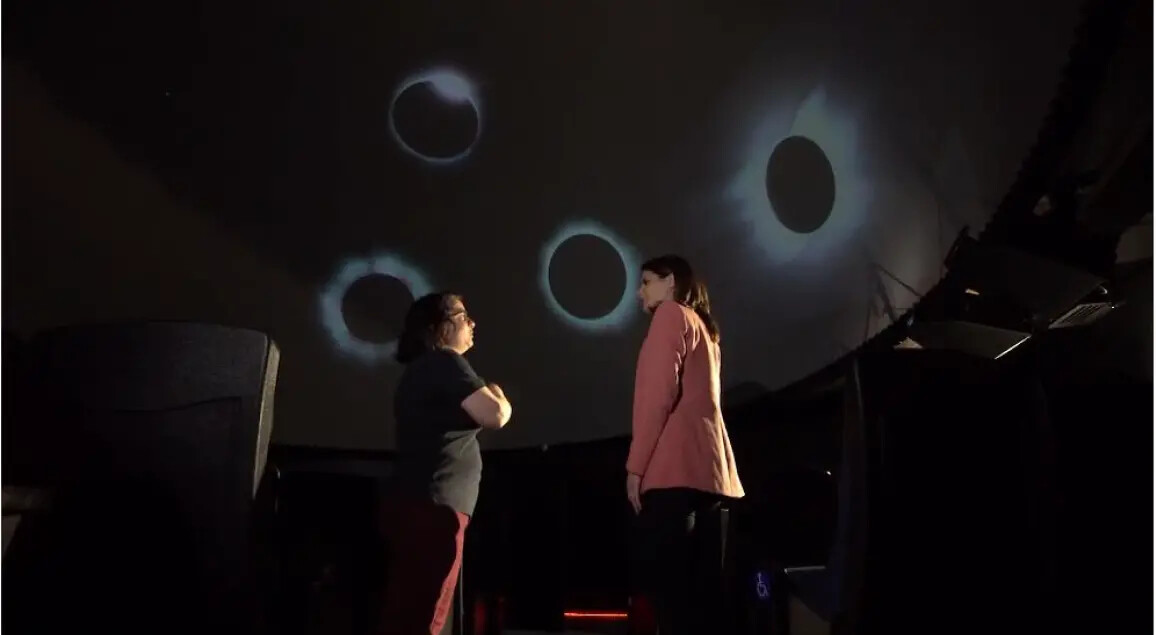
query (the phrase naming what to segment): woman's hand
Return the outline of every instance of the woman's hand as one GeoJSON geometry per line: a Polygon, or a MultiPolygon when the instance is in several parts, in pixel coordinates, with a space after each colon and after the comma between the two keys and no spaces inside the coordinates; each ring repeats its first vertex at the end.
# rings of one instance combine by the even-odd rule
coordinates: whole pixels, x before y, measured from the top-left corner
{"type": "Polygon", "coordinates": [[[641,508],[640,491],[641,476],[632,473],[628,473],[626,481],[626,489],[627,497],[633,509],[636,514],[640,513],[641,508]]]}

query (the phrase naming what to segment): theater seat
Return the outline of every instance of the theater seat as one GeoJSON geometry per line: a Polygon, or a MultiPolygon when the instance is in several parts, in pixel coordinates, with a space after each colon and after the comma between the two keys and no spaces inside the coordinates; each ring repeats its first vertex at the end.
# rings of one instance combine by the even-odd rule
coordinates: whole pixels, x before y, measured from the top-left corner
{"type": "Polygon", "coordinates": [[[39,334],[29,342],[23,360],[30,386],[29,405],[20,426],[25,430],[17,468],[4,471],[7,485],[32,486],[51,493],[52,507],[32,528],[20,530],[5,557],[5,625],[24,633],[53,633],[108,628],[121,632],[253,632],[259,622],[253,558],[254,502],[265,473],[265,458],[272,426],[272,404],[279,357],[278,348],[267,335],[253,330],[185,322],[139,322],[68,327],[39,334]]]}

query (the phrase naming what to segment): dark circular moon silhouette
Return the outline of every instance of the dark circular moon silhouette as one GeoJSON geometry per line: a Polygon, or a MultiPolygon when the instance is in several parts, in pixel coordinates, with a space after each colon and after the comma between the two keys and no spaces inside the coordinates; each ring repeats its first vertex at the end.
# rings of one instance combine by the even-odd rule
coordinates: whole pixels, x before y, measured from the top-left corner
{"type": "Polygon", "coordinates": [[[603,238],[588,234],[577,234],[566,239],[557,248],[549,264],[548,278],[550,287],[558,304],[574,317],[582,319],[598,319],[613,312],[622,299],[627,274],[623,260],[614,246],[603,238]]]}
{"type": "Polygon", "coordinates": [[[383,274],[370,274],[359,279],[349,286],[342,298],[341,309],[346,326],[352,336],[363,341],[378,344],[382,344],[392,341],[400,334],[404,320],[404,313],[414,298],[406,284],[397,278],[383,274]]]}
{"type": "Polygon", "coordinates": [[[768,160],[766,171],[766,185],[767,195],[775,215],[784,226],[795,232],[803,234],[811,233],[821,228],[829,217],[834,206],[836,189],[835,176],[830,161],[817,143],[803,136],[790,136],[777,143],[768,160]]]}
{"type": "Polygon", "coordinates": [[[479,109],[466,78],[453,73],[442,71],[408,81],[396,92],[389,114],[393,132],[402,148],[423,159],[435,163],[452,163],[467,156],[478,139],[481,125],[479,109]]]}

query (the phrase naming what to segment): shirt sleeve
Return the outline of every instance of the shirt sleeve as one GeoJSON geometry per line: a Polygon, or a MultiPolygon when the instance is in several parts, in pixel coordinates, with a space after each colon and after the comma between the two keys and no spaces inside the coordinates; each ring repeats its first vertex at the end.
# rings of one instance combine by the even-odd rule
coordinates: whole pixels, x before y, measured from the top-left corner
{"type": "Polygon", "coordinates": [[[462,355],[447,351],[443,362],[439,364],[439,383],[446,398],[454,405],[458,405],[474,392],[486,385],[485,381],[477,375],[470,364],[462,355]]]}
{"type": "Polygon", "coordinates": [[[635,381],[632,426],[632,439],[626,467],[628,472],[641,476],[645,473],[667,419],[677,402],[682,368],[687,353],[685,335],[688,325],[680,307],[675,302],[665,302],[656,309],[638,359],[635,381]]]}

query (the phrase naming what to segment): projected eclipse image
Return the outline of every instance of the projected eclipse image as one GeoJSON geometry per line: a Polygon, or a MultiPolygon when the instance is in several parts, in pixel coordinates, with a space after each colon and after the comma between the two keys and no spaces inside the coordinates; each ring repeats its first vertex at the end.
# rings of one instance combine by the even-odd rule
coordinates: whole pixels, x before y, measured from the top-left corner
{"type": "Polygon", "coordinates": [[[548,275],[550,288],[557,303],[567,314],[581,320],[596,320],[611,314],[622,300],[622,290],[627,288],[633,277],[633,272],[626,271],[624,263],[616,248],[607,240],[591,234],[576,234],[561,242],[555,250],[549,264],[548,275]],[[592,279],[598,283],[591,284],[592,279]]]}
{"type": "Polygon", "coordinates": [[[539,277],[543,295],[553,314],[575,329],[591,333],[621,330],[639,313],[634,293],[640,262],[632,247],[610,230],[591,220],[564,225],[543,248],[539,277]]]}
{"type": "Polygon", "coordinates": [[[349,260],[338,272],[320,295],[320,312],[321,320],[338,351],[363,363],[391,362],[396,349],[395,337],[399,333],[405,311],[412,300],[431,292],[433,288],[423,272],[398,257],[387,255],[372,258],[349,260]]]}
{"type": "Polygon", "coordinates": [[[473,149],[481,134],[482,122],[480,105],[471,81],[459,71],[443,68],[420,73],[406,79],[395,91],[389,110],[390,131],[397,144],[409,154],[430,164],[452,164],[466,158],[473,149]]]}
{"type": "Polygon", "coordinates": [[[836,185],[833,168],[821,147],[809,138],[801,136],[790,136],[782,140],[776,145],[767,162],[766,177],[767,196],[776,217],[787,229],[800,234],[808,234],[817,231],[826,223],[834,206],[836,185]]]}
{"type": "Polygon", "coordinates": [[[143,293],[131,314],[218,321],[270,331],[282,348],[275,439],[283,444],[388,450],[393,442],[392,388],[402,369],[392,359],[404,313],[413,298],[438,290],[460,293],[478,328],[469,358],[480,376],[500,384],[516,403],[509,426],[483,441],[490,447],[530,447],[624,436],[630,432],[634,366],[650,320],[637,299],[641,261],[667,253],[685,255],[706,282],[723,343],[722,389],[751,385],[768,392],[797,382],[857,348],[902,315],[940,280],[946,250],[960,230],[981,231],[1017,177],[1056,96],[1080,19],[1080,0],[1034,0],[928,4],[920,1],[670,3],[659,23],[629,2],[478,4],[459,0],[437,3],[235,6],[209,0],[221,15],[148,32],[93,10],[85,27],[45,31],[89,53],[65,65],[35,47],[5,63],[24,64],[71,126],[102,142],[190,220],[157,220],[158,226],[190,228],[167,240],[191,242],[178,266],[205,276],[193,287],[213,290],[209,298],[184,298],[178,285],[143,293]]]}
{"type": "Polygon", "coordinates": [[[751,229],[750,237],[770,260],[777,263],[823,258],[846,244],[864,220],[870,204],[871,186],[861,172],[857,125],[851,118],[829,102],[824,89],[820,87],[811,92],[796,108],[778,107],[771,108],[751,132],[746,164],[734,177],[727,195],[736,205],[751,229]]]}
{"type": "Polygon", "coordinates": [[[341,309],[345,324],[354,339],[377,344],[385,344],[394,339],[401,333],[403,324],[403,313],[396,310],[397,307],[406,307],[414,299],[410,290],[402,280],[386,274],[373,273],[357,280],[348,287],[342,300],[341,309]]]}

